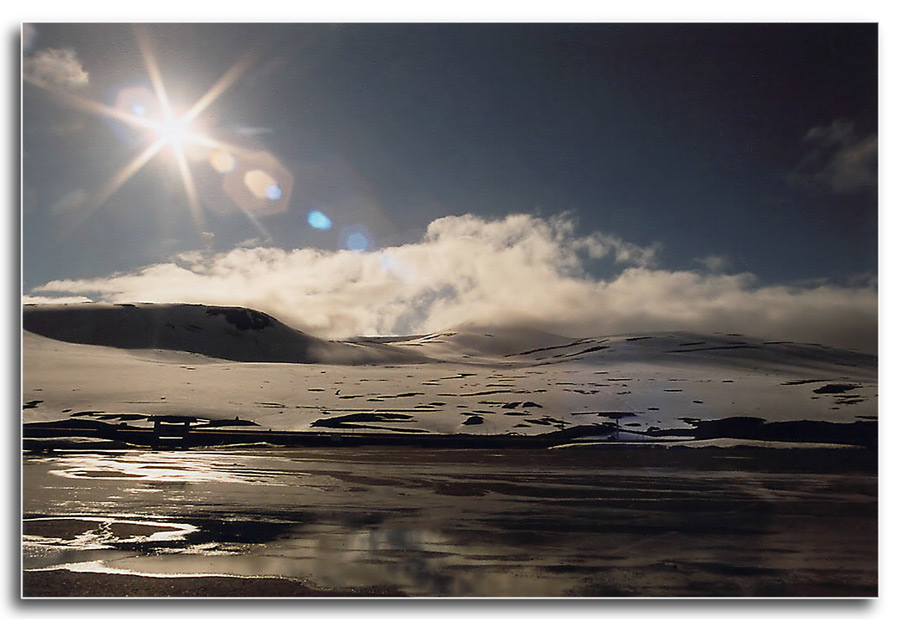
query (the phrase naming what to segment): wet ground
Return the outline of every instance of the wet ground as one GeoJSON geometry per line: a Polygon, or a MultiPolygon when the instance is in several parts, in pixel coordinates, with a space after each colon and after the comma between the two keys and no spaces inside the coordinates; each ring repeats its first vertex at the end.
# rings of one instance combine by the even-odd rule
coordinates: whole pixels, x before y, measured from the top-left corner
{"type": "MultiPolygon", "coordinates": [[[[81,573],[159,576],[206,576],[275,577],[303,582],[302,592],[358,590],[375,595],[450,596],[877,596],[877,453],[860,449],[693,449],[617,448],[490,451],[379,447],[346,449],[249,448],[172,451],[133,450],[26,455],[23,462],[23,567],[27,570],[65,569],[81,573]]],[[[59,595],[60,571],[25,580],[25,596],[59,595]]],[[[176,589],[146,595],[191,595],[190,585],[176,589]]],[[[178,578],[176,582],[229,582],[178,578]]],[[[291,595],[289,587],[271,595],[291,595]]],[[[97,595],[84,585],[82,595],[97,595]]]]}

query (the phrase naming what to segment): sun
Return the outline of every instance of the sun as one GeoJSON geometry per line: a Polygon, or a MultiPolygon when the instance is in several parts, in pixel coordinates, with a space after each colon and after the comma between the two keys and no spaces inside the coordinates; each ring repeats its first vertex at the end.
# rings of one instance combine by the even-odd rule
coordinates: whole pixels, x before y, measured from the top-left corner
{"type": "Polygon", "coordinates": [[[193,137],[190,128],[189,123],[182,119],[171,119],[163,122],[158,129],[160,139],[177,150],[181,149],[184,141],[189,140],[193,137]]]}
{"type": "Polygon", "coordinates": [[[190,170],[186,165],[186,149],[191,145],[197,145],[208,148],[214,148],[219,144],[207,135],[199,123],[186,114],[177,115],[172,112],[167,115],[154,119],[150,119],[145,134],[149,147],[159,151],[166,150],[170,151],[182,174],[182,181],[186,188],[191,183],[190,170]]]}
{"type": "Polygon", "coordinates": [[[238,60],[213,84],[211,88],[183,113],[176,113],[170,101],[162,75],[145,28],[135,27],[135,37],[146,66],[152,88],[141,87],[121,89],[115,105],[108,105],[57,89],[50,84],[25,75],[24,80],[41,88],[52,90],[68,104],[87,112],[116,120],[146,135],[146,146],[117,172],[105,181],[84,205],[82,220],[102,204],[159,153],[165,149],[171,151],[176,163],[191,213],[198,227],[203,228],[203,217],[192,173],[185,152],[185,147],[189,144],[241,154],[244,149],[214,139],[205,133],[196,119],[247,70],[252,60],[252,54],[248,54],[238,60]]]}

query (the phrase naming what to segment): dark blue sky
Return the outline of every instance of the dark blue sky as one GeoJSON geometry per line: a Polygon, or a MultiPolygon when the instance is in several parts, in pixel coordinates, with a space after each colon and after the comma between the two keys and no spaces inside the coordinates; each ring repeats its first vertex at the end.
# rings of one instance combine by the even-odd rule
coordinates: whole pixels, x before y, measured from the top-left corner
{"type": "MultiPolygon", "coordinates": [[[[254,65],[201,115],[209,133],[224,141],[270,151],[294,180],[287,212],[258,218],[259,228],[241,210],[222,207],[221,196],[203,193],[206,229],[195,226],[178,176],[162,157],[149,163],[79,224],[70,197],[94,190],[143,148],[122,138],[109,119],[74,108],[30,83],[23,85],[23,286],[26,291],[55,279],[99,277],[167,260],[178,252],[206,248],[221,250],[266,235],[275,247],[338,249],[347,226],[365,225],[375,248],[416,241],[435,218],[470,213],[492,218],[518,212],[546,217],[569,212],[583,235],[600,230],[643,246],[661,242],[660,268],[700,269],[696,259],[720,255],[731,272],[751,271],[768,284],[821,278],[838,283],[877,271],[877,187],[873,181],[878,92],[878,34],[876,25],[818,24],[667,24],[155,25],[147,30],[171,99],[193,103],[245,52],[254,51],[254,65]],[[321,210],[335,222],[331,230],[315,230],[306,221],[310,210],[321,210]]],[[[25,58],[47,49],[71,49],[90,78],[77,94],[102,102],[124,87],[147,80],[147,72],[130,25],[37,25],[25,58]]]]}

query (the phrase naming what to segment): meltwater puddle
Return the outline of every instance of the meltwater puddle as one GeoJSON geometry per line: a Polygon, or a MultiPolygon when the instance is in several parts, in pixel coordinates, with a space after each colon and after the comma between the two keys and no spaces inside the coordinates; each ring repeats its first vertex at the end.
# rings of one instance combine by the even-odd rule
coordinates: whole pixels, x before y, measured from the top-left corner
{"type": "Polygon", "coordinates": [[[248,455],[225,454],[214,452],[190,451],[171,452],[135,450],[111,453],[68,454],[57,463],[63,465],[51,471],[53,475],[71,479],[113,480],[120,479],[147,482],[172,483],[225,483],[281,485],[279,478],[288,476],[295,477],[303,473],[256,466],[263,459],[248,455]]]}
{"type": "Polygon", "coordinates": [[[120,517],[77,516],[27,517],[22,523],[23,567],[29,569],[60,567],[73,561],[80,562],[100,557],[125,556],[150,549],[182,544],[188,535],[197,531],[197,527],[192,524],[120,517]]]}

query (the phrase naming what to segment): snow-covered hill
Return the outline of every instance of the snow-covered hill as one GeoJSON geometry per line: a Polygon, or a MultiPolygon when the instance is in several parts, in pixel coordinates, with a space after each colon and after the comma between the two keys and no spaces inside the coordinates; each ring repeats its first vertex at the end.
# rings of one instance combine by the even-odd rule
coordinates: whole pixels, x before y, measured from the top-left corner
{"type": "Polygon", "coordinates": [[[267,314],[246,308],[209,306],[193,304],[81,304],[33,305],[23,307],[23,326],[26,331],[63,341],[125,349],[164,350],[197,353],[210,357],[238,361],[291,363],[331,363],[346,364],[420,361],[419,355],[412,351],[405,351],[375,343],[354,343],[325,341],[289,327],[267,314]]]}
{"type": "Polygon", "coordinates": [[[361,338],[348,342],[328,342],[292,329],[266,315],[246,309],[179,305],[91,305],[37,306],[24,309],[23,362],[23,415],[25,423],[79,418],[140,425],[154,415],[193,415],[212,424],[232,420],[263,429],[401,433],[536,434],[582,426],[596,426],[598,436],[623,440],[706,438],[719,436],[792,437],[822,431],[822,424],[837,424],[827,436],[871,427],[877,416],[877,357],[809,344],[758,341],[735,334],[651,333],[573,339],[520,327],[490,328],[467,325],[449,331],[411,338],[361,338]]]}

